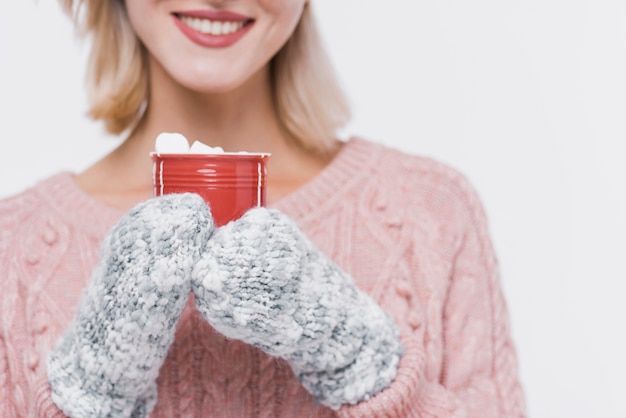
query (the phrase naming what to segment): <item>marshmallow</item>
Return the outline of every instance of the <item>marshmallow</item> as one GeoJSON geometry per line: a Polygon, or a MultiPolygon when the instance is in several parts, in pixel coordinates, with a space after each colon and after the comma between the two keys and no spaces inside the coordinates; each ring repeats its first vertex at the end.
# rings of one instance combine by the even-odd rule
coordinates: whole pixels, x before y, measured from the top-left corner
{"type": "Polygon", "coordinates": [[[188,141],[185,136],[179,133],[169,133],[165,132],[158,135],[156,139],[155,148],[156,153],[163,154],[170,154],[189,153],[189,145],[188,141]]]}
{"type": "Polygon", "coordinates": [[[172,133],[164,132],[157,136],[155,144],[155,153],[160,154],[220,154],[225,152],[221,147],[211,147],[199,141],[195,140],[190,148],[187,138],[183,135],[179,133],[172,133]]]}
{"type": "Polygon", "coordinates": [[[189,153],[194,154],[217,154],[224,153],[224,151],[221,147],[217,146],[218,147],[212,147],[205,144],[197,140],[193,142],[193,143],[189,150],[189,153]]]}

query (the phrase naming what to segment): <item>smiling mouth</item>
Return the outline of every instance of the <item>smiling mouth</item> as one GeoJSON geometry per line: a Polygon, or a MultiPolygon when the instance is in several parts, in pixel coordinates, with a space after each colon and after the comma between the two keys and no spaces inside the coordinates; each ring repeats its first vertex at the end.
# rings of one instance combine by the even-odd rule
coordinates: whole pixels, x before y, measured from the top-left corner
{"type": "Polygon", "coordinates": [[[176,17],[184,24],[194,30],[203,34],[215,36],[222,36],[234,33],[240,30],[253,22],[252,18],[243,21],[215,20],[204,18],[175,14],[176,17]]]}

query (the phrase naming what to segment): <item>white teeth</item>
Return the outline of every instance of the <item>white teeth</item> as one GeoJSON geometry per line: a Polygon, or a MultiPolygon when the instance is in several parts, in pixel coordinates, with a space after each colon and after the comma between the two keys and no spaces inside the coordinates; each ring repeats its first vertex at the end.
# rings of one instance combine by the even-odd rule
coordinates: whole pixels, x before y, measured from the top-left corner
{"type": "Polygon", "coordinates": [[[185,24],[195,30],[205,34],[210,34],[214,36],[226,35],[240,30],[244,24],[243,22],[227,21],[213,21],[206,19],[184,16],[180,16],[180,20],[185,24]]]}
{"type": "Polygon", "coordinates": [[[212,23],[211,28],[211,34],[214,35],[221,35],[222,33],[222,23],[218,21],[216,21],[212,23]]]}
{"type": "Polygon", "coordinates": [[[199,24],[195,26],[202,28],[201,29],[200,31],[204,33],[209,33],[211,32],[211,28],[212,26],[211,21],[207,20],[205,20],[195,19],[199,21],[199,24]]]}

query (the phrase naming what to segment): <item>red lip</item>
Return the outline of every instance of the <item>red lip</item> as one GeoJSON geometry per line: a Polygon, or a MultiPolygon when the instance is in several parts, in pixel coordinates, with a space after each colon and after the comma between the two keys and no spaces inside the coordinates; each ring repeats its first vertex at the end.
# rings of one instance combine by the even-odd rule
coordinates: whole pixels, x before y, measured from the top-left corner
{"type": "Polygon", "coordinates": [[[250,17],[235,12],[222,10],[217,11],[207,10],[189,10],[191,11],[177,12],[173,13],[178,16],[187,16],[192,17],[203,18],[212,20],[227,21],[241,21],[254,20],[250,17]]]}
{"type": "Polygon", "coordinates": [[[176,12],[172,15],[174,22],[184,35],[193,42],[201,46],[211,48],[224,48],[232,45],[241,39],[250,29],[254,23],[253,18],[229,11],[218,11],[199,10],[195,11],[176,12]],[[225,35],[215,35],[207,34],[197,31],[184,23],[178,17],[183,16],[208,19],[214,21],[246,22],[243,27],[235,32],[225,35]]]}

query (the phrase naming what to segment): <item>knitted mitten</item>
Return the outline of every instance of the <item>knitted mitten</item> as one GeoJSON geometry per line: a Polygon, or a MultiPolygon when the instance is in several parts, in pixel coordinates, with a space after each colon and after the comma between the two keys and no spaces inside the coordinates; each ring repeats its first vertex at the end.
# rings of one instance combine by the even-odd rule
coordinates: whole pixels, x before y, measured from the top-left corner
{"type": "Polygon", "coordinates": [[[395,376],[402,349],[397,328],[389,315],[384,312],[373,299],[357,288],[352,278],[316,249],[291,220],[276,210],[256,208],[247,212],[243,217],[216,230],[192,273],[192,287],[195,294],[197,307],[206,320],[217,330],[227,336],[257,346],[268,354],[286,359],[303,386],[322,404],[337,410],[342,404],[354,404],[369,397],[388,386],[395,376]]]}
{"type": "Polygon", "coordinates": [[[71,417],[146,417],[156,404],[156,379],[174,335],[177,322],[191,291],[189,278],[192,266],[198,258],[201,249],[213,231],[213,221],[208,207],[198,195],[180,194],[154,198],[138,205],[126,214],[107,236],[103,244],[100,261],[83,296],[76,315],[48,359],[48,378],[52,391],[52,399],[63,412],[71,417]]]}

